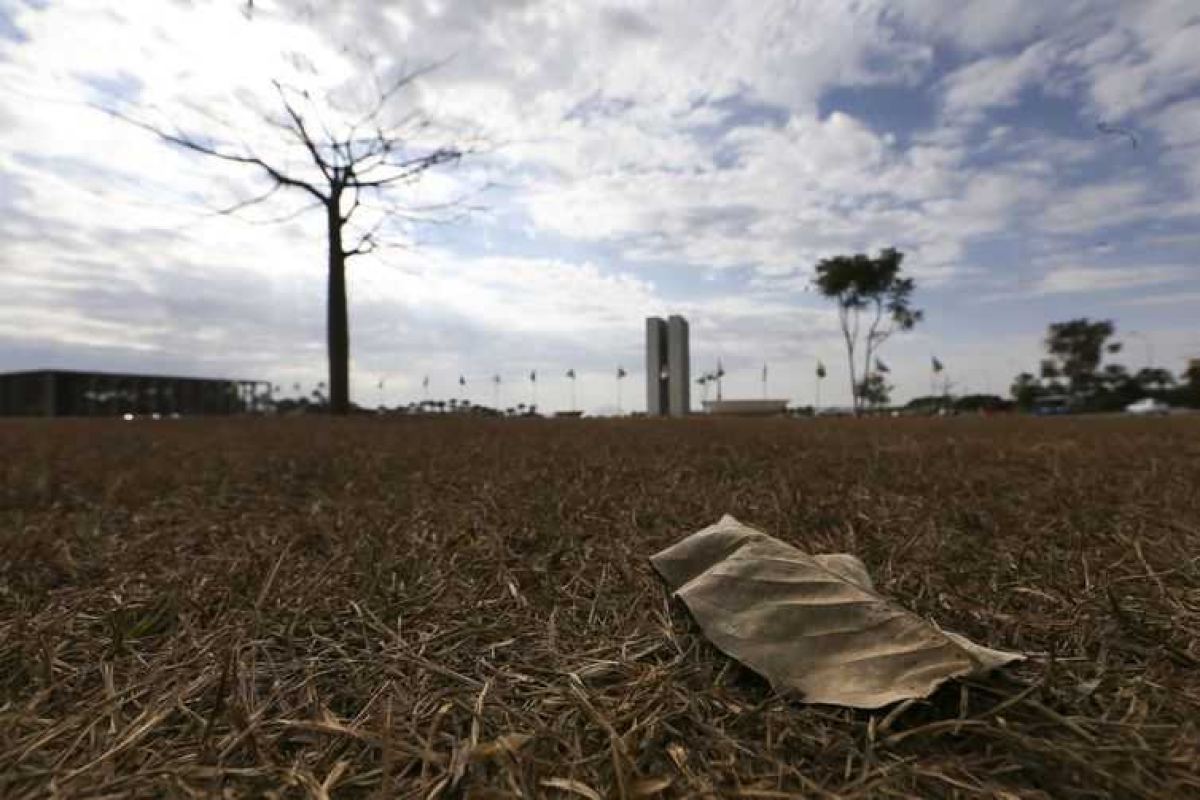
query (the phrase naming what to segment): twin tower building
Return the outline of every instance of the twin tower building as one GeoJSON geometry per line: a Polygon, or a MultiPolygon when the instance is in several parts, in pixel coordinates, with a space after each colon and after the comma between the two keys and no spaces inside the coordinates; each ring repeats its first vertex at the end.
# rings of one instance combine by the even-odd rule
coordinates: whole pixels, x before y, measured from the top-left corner
{"type": "Polygon", "coordinates": [[[672,315],[665,321],[658,317],[649,317],[646,321],[646,363],[647,415],[682,417],[690,412],[689,325],[682,316],[672,315]]]}

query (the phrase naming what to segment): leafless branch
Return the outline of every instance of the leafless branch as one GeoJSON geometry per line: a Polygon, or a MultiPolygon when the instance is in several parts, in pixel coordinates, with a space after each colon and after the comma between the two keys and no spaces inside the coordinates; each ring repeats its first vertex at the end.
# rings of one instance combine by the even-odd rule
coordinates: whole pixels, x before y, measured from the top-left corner
{"type": "Polygon", "coordinates": [[[294,133],[308,151],[315,163],[327,180],[332,180],[330,167],[321,156],[315,145],[312,137],[308,131],[301,115],[294,109],[287,96],[282,84],[276,80],[274,84],[286,111],[295,126],[294,133]]]}
{"type": "Polygon", "coordinates": [[[324,201],[315,201],[306,204],[295,210],[279,216],[260,220],[256,220],[241,218],[244,222],[254,225],[270,225],[279,224],[290,221],[297,218],[307,212],[325,205],[324,201]]]}
{"type": "Polygon", "coordinates": [[[385,215],[381,215],[371,229],[369,230],[360,237],[358,243],[354,248],[344,251],[346,257],[369,254],[375,250],[377,246],[375,235],[389,218],[385,215]]]}
{"type": "Polygon", "coordinates": [[[303,190],[322,202],[327,202],[327,197],[310,183],[287,175],[258,156],[225,152],[212,145],[205,144],[181,132],[174,133],[107,107],[96,105],[94,107],[129,124],[147,131],[168,142],[188,150],[229,162],[256,166],[279,184],[303,190]]]}
{"type": "Polygon", "coordinates": [[[455,148],[439,148],[431,153],[397,162],[388,164],[395,172],[384,177],[367,180],[356,179],[353,184],[361,189],[382,187],[405,182],[414,178],[429,169],[447,163],[459,161],[463,156],[463,152],[455,148]]]}
{"type": "MultiPolygon", "coordinates": [[[[375,122],[389,101],[402,89],[443,66],[451,61],[451,57],[430,64],[412,71],[404,72],[384,90],[378,93],[375,103],[368,112],[351,126],[351,133],[348,139],[353,139],[357,130],[364,125],[375,122]]],[[[381,88],[377,78],[372,69],[372,75],[375,80],[377,88],[381,88]]]]}
{"type": "Polygon", "coordinates": [[[484,210],[484,206],[471,204],[469,200],[482,194],[494,186],[490,183],[486,183],[476,188],[443,202],[420,205],[402,206],[394,203],[382,205],[363,203],[363,207],[381,214],[399,219],[426,224],[448,224],[462,220],[469,214],[484,210]],[[442,212],[454,212],[449,216],[435,216],[442,212]]]}
{"type": "Polygon", "coordinates": [[[276,182],[265,192],[259,195],[237,202],[230,206],[214,210],[213,215],[232,215],[245,208],[264,202],[274,195],[281,188],[281,184],[276,182]]]}

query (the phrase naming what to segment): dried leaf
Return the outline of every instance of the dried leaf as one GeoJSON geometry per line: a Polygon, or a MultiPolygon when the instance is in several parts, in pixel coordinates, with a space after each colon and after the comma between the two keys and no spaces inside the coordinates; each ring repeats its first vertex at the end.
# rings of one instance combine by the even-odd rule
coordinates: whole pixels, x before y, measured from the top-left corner
{"type": "Polygon", "coordinates": [[[689,609],[704,633],[719,649],[763,675],[775,688],[796,690],[805,702],[872,708],[915,697],[925,697],[948,678],[981,673],[1023,657],[1018,654],[989,649],[940,628],[877,593],[862,562],[847,554],[812,556],[741,523],[727,514],[719,523],[694,534],[650,558],[654,566],[689,609]]]}

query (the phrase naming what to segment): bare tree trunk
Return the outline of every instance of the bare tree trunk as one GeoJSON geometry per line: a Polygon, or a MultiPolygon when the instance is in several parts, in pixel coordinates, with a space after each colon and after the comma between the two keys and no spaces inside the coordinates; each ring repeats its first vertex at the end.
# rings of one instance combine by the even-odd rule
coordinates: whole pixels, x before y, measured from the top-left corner
{"type": "MultiPolygon", "coordinates": [[[[867,335],[865,345],[865,357],[862,378],[863,389],[870,385],[872,370],[875,366],[874,358],[878,347],[886,336],[879,337],[877,333],[883,311],[882,300],[875,299],[875,315],[867,335]]],[[[874,400],[871,405],[874,407],[874,400]]]]}
{"type": "Polygon", "coordinates": [[[848,320],[848,311],[844,306],[839,308],[839,312],[842,331],[847,345],[852,397],[852,404],[855,415],[859,415],[860,403],[856,374],[855,355],[855,338],[851,333],[848,320]]]}
{"type": "Polygon", "coordinates": [[[342,220],[340,212],[340,192],[335,190],[327,205],[327,217],[329,252],[327,306],[327,332],[330,397],[330,410],[332,414],[344,415],[349,413],[349,341],[348,308],[345,273],[346,257],[342,240],[342,220]]]}

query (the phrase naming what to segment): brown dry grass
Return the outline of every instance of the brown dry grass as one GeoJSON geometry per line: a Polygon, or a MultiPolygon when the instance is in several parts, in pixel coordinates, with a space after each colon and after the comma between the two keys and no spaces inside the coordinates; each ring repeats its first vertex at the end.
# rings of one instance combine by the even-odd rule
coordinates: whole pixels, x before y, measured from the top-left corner
{"type": "Polygon", "coordinates": [[[0,795],[11,797],[246,796],[561,797],[1175,797],[1200,795],[1200,418],[1158,420],[1084,419],[825,420],[764,422],[251,420],[152,422],[8,422],[0,429],[0,795]],[[863,557],[883,591],[977,641],[1038,654],[1029,663],[986,680],[946,686],[932,698],[874,714],[791,702],[709,647],[648,566],[647,556],[727,512],[811,552],[847,551],[863,557]]]}

